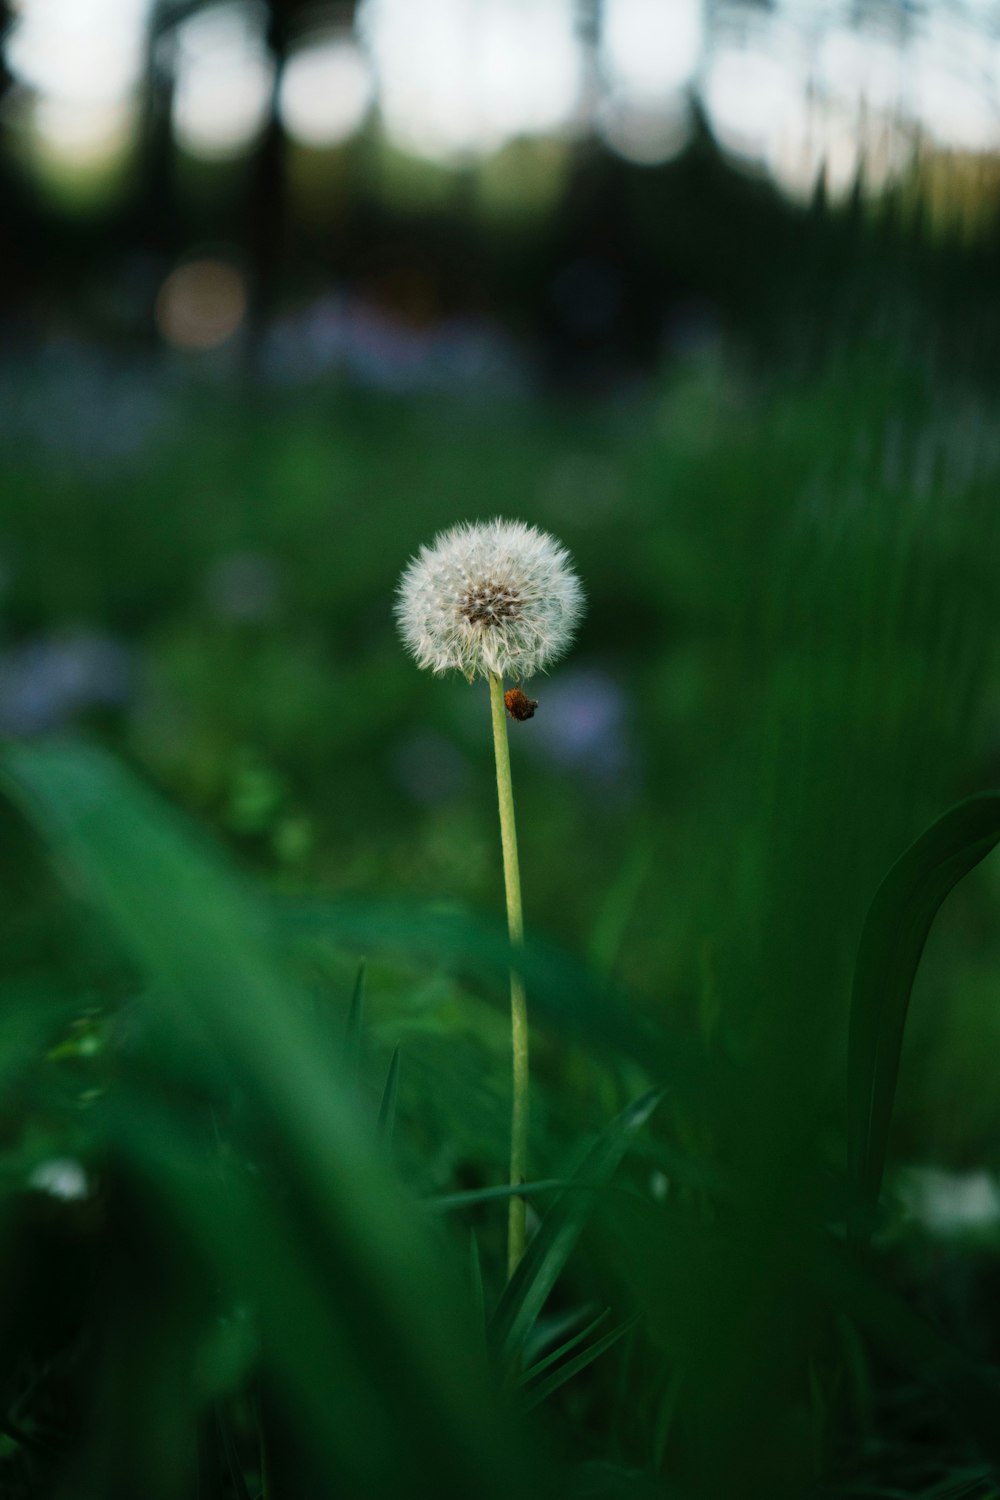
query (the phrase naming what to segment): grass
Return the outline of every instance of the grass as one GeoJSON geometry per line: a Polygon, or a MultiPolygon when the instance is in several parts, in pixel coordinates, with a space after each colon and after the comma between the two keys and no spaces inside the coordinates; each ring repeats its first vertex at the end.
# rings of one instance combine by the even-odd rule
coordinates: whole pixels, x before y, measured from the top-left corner
{"type": "Polygon", "coordinates": [[[163,428],[130,458],[78,465],[24,445],[10,465],[0,550],[7,560],[5,690],[23,644],[100,630],[129,651],[129,684],[115,700],[51,716],[62,737],[16,740],[3,752],[4,996],[0,1017],[3,1379],[0,1482],[12,1494],[231,1496],[753,1496],[994,1494],[996,1375],[992,1242],[945,1241],[895,1208],[900,1165],[995,1165],[997,1133],[986,998],[997,973],[996,873],[989,859],[949,895],[917,969],[935,903],[994,834],[946,809],[995,783],[998,426],[983,397],[890,348],[845,354],[810,376],[754,378],[734,364],[694,364],[630,406],[600,414],[286,395],[250,420],[223,397],[163,393],[163,428]],[[515,513],[564,537],[588,591],[590,610],[575,656],[537,689],[538,718],[511,728],[529,931],[522,963],[534,1028],[529,1251],[505,1288],[509,944],[502,925],[484,695],[425,682],[395,643],[388,601],[409,551],[450,520],[515,513]],[[958,827],[947,878],[920,907],[939,843],[958,827]],[[964,1048],[960,1110],[934,1063],[964,1048]],[[82,1167],[88,1190],[60,1199],[52,1163],[82,1167]],[[845,1231],[866,1191],[872,1245],[848,1245],[845,1231]],[[847,1145],[868,1127],[867,1175],[847,1145]],[[892,1055],[909,1007],[898,1082],[892,1055]]]}

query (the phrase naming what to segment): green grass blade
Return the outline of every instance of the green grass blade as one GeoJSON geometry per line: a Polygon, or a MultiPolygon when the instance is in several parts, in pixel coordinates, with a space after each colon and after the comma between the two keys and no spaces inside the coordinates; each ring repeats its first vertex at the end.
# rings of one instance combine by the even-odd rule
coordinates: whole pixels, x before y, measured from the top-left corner
{"type": "Polygon", "coordinates": [[[602,1185],[595,1183],[576,1183],[570,1178],[540,1179],[540,1180],[515,1187],[510,1184],[503,1184],[481,1189],[465,1190],[454,1193],[436,1196],[425,1201],[425,1205],[430,1211],[443,1213],[491,1202],[508,1200],[513,1196],[527,1197],[541,1195],[565,1189],[587,1191],[602,1185]]]}
{"type": "Polygon", "coordinates": [[[611,1122],[585,1154],[571,1180],[598,1186],[588,1191],[563,1190],[544,1217],[513,1277],[509,1280],[496,1311],[492,1329],[495,1342],[503,1357],[510,1360],[521,1347],[564,1267],[592,1211],[595,1192],[612,1177],[634,1136],[645,1124],[664,1095],[662,1089],[652,1090],[634,1102],[611,1122]]]}
{"type": "Polygon", "coordinates": [[[474,1232],[470,1235],[470,1284],[478,1331],[482,1334],[484,1349],[486,1344],[488,1321],[485,1289],[478,1240],[474,1232]]]}
{"type": "Polygon", "coordinates": [[[552,1348],[573,1336],[594,1318],[596,1311],[594,1304],[588,1303],[560,1309],[554,1309],[537,1319],[520,1350],[519,1368],[523,1369],[532,1367],[552,1348]]]}
{"type": "Polygon", "coordinates": [[[883,1174],[904,1029],[912,987],[929,931],[939,907],[953,887],[1000,842],[1000,793],[989,792],[965,800],[948,811],[909,847],[886,875],[871,904],[862,931],[855,969],[851,1006],[848,1059],[848,1161],[862,1226],[869,1222],[877,1203],[883,1174]]]}
{"type": "Polygon", "coordinates": [[[377,1131],[379,1139],[386,1145],[390,1142],[394,1126],[398,1088],[400,1057],[400,1046],[397,1042],[392,1054],[380,1103],[377,1121],[377,1131]]]}
{"type": "Polygon", "coordinates": [[[235,1500],[252,1500],[244,1476],[242,1466],[232,1432],[229,1416],[219,1403],[215,1403],[215,1419],[217,1431],[235,1500]]]}
{"type": "Polygon", "coordinates": [[[357,1080],[360,1076],[366,974],[366,964],[363,958],[359,965],[354,985],[345,1029],[344,1048],[344,1064],[348,1076],[357,1080]]]}
{"type": "Polygon", "coordinates": [[[575,1348],[592,1336],[608,1317],[610,1309],[606,1308],[590,1321],[578,1332],[519,1374],[516,1381],[517,1385],[524,1385],[537,1378],[553,1365],[564,1358],[575,1348]]]}
{"type": "Polygon", "coordinates": [[[571,1360],[555,1369],[551,1375],[534,1385],[525,1393],[524,1405],[527,1410],[539,1404],[610,1349],[635,1326],[639,1314],[635,1314],[592,1344],[571,1360]]]}

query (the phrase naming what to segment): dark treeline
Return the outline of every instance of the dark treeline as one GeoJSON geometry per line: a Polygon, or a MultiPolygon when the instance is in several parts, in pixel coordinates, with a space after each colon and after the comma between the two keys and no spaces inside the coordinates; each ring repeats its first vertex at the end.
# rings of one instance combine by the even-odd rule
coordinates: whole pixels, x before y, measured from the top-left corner
{"type": "MultiPolygon", "coordinates": [[[[475,314],[495,318],[542,351],[555,380],[598,384],[653,365],[695,325],[734,335],[771,356],[788,344],[800,358],[815,334],[824,347],[831,333],[875,337],[886,321],[919,305],[924,334],[937,332],[960,362],[987,370],[997,319],[999,224],[979,213],[975,239],[931,218],[917,177],[874,202],[858,189],[846,203],[828,205],[822,180],[810,206],[793,205],[770,181],[728,163],[697,110],[691,141],[679,158],[654,168],[629,165],[594,140],[576,146],[565,181],[545,206],[507,219],[486,210],[477,195],[475,167],[452,173],[449,190],[403,203],[385,192],[371,134],[315,159],[319,193],[335,181],[335,196],[319,214],[303,213],[291,183],[291,147],[281,128],[276,105],[282,69],[290,48],[317,12],[300,0],[269,0],[267,38],[276,76],[269,121],[250,154],[233,164],[196,163],[178,152],[171,131],[172,30],[201,5],[198,0],[163,0],[150,21],[141,123],[129,181],[115,198],[88,212],[59,205],[26,174],[9,142],[0,155],[0,319],[14,335],[33,342],[55,323],[89,335],[141,344],[155,340],[152,311],[157,285],[177,258],[209,249],[239,260],[248,277],[251,327],[262,331],[276,312],[336,287],[352,288],[405,322],[475,314]],[[127,317],[108,318],[123,287],[133,289],[127,317]]],[[[355,7],[343,3],[322,15],[349,26],[355,7]]],[[[508,146],[514,175],[528,143],[508,146]]],[[[589,33],[599,29],[599,7],[591,7],[589,33]]]]}

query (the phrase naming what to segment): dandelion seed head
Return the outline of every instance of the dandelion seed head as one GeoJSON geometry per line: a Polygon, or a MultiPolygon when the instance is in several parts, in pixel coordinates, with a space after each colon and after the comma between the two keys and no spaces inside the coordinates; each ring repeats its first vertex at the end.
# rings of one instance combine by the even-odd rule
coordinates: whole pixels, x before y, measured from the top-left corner
{"type": "Polygon", "coordinates": [[[455,669],[469,679],[492,674],[524,681],[566,652],[584,608],[583,592],[565,549],[550,535],[524,523],[496,519],[486,523],[463,523],[441,533],[410,562],[400,581],[395,610],[402,639],[419,666],[439,674],[455,669]]]}

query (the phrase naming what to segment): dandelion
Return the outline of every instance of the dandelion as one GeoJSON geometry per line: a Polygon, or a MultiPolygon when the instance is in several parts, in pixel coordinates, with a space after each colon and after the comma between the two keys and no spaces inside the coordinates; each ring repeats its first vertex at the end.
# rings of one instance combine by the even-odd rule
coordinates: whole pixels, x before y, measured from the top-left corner
{"type": "Polygon", "coordinates": [[[478,676],[512,677],[518,683],[533,676],[566,652],[583,607],[583,589],[569,566],[568,554],[553,537],[523,523],[497,520],[484,524],[462,524],[442,533],[412,561],[401,579],[396,612],[403,640],[420,667],[439,673],[458,670],[471,682],[478,676]]]}
{"type": "MultiPolygon", "coordinates": [[[[514,950],[523,944],[523,918],[506,715],[523,722],[531,718],[538,704],[517,687],[504,691],[505,676],[520,684],[561,656],[569,645],[583,609],[583,592],[564,548],[551,536],[523,523],[497,519],[487,523],[462,524],[440,534],[411,561],[400,581],[395,613],[403,640],[419,666],[440,674],[456,669],[471,682],[482,676],[489,682],[509,934],[514,950]]],[[[515,967],[511,972],[513,1086],[510,1185],[515,1190],[525,1182],[527,1163],[529,1061],[526,999],[522,980],[515,967]]],[[[515,1193],[510,1200],[508,1232],[508,1273],[512,1275],[523,1254],[525,1239],[525,1201],[515,1193]]]]}

